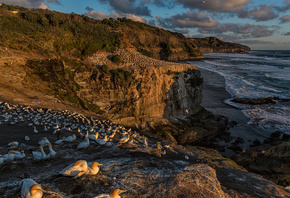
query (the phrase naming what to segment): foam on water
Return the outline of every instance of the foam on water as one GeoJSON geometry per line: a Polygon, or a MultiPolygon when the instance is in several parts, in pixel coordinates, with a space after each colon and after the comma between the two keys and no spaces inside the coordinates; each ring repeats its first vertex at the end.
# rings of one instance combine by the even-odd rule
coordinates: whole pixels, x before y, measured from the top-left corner
{"type": "MultiPolygon", "coordinates": [[[[202,69],[217,73],[225,78],[226,86],[226,90],[235,98],[259,98],[276,97],[285,99],[286,98],[290,99],[290,51],[251,51],[246,54],[234,53],[230,54],[224,53],[215,53],[205,54],[206,58],[213,58],[202,61],[193,61],[189,64],[193,64],[202,69]]],[[[249,105],[237,104],[227,100],[226,103],[241,109],[247,117],[251,118],[251,122],[248,124],[255,123],[268,132],[269,134],[278,130],[290,134],[290,103],[277,103],[277,104],[253,106],[249,105]]]]}

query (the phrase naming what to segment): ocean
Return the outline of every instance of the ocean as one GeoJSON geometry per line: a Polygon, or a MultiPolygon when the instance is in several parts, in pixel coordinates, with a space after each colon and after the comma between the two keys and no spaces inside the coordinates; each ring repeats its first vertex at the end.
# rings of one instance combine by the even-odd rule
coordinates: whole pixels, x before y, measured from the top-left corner
{"type": "Polygon", "coordinates": [[[230,98],[224,101],[225,103],[240,109],[250,120],[247,124],[250,125],[257,125],[262,129],[264,138],[274,132],[279,131],[290,135],[290,102],[278,100],[272,104],[253,105],[237,103],[230,101],[234,98],[248,98],[253,99],[258,98],[277,97],[281,99],[290,99],[290,50],[258,50],[256,51],[250,51],[247,53],[212,53],[204,54],[207,59],[200,61],[189,61],[190,64],[193,64],[202,69],[214,72],[224,77],[226,85],[226,90],[230,93],[232,98],[230,98]]]}

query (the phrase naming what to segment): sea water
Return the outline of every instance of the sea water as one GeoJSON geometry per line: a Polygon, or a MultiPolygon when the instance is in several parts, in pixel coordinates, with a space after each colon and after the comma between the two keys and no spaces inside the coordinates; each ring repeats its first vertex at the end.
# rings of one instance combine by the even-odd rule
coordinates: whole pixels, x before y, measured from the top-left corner
{"type": "MultiPolygon", "coordinates": [[[[188,62],[195,65],[199,68],[214,72],[224,77],[226,82],[226,90],[231,94],[232,98],[258,98],[277,97],[281,99],[290,99],[290,50],[263,50],[258,51],[250,51],[247,53],[214,53],[204,54],[207,59],[200,61],[192,61],[188,62]]],[[[274,132],[280,131],[290,135],[290,102],[283,102],[278,100],[275,104],[252,105],[248,105],[232,102],[230,97],[225,102],[240,109],[246,116],[250,118],[249,125],[253,124],[257,124],[269,135],[274,132]]]]}

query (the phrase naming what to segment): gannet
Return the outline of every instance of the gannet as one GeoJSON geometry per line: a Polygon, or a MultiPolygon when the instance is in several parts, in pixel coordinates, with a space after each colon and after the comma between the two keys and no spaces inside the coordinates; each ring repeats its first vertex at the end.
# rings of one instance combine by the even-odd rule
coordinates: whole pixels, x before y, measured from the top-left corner
{"type": "Polygon", "coordinates": [[[16,159],[23,159],[25,156],[24,150],[19,151],[21,152],[17,151],[14,152],[15,158],[16,159]]]}
{"type": "Polygon", "coordinates": [[[86,174],[95,175],[99,172],[99,166],[102,166],[104,164],[100,164],[97,162],[93,162],[89,168],[88,166],[88,173],[86,174]]]}
{"type": "Polygon", "coordinates": [[[72,142],[76,139],[76,135],[74,134],[71,136],[69,136],[62,141],[66,142],[72,142]]]}
{"type": "Polygon", "coordinates": [[[58,128],[53,131],[53,135],[58,134],[56,133],[60,133],[60,129],[58,128]]]}
{"type": "Polygon", "coordinates": [[[85,137],[83,142],[82,142],[78,145],[77,149],[86,149],[89,145],[89,138],[87,137],[85,137]]]}
{"type": "Polygon", "coordinates": [[[32,151],[33,156],[35,160],[41,160],[46,159],[46,155],[44,151],[43,152],[43,147],[41,146],[39,146],[40,152],[38,151],[32,151]]]}
{"type": "Polygon", "coordinates": [[[16,152],[14,150],[10,150],[7,155],[6,153],[3,157],[4,161],[7,162],[13,161],[15,157],[14,153],[16,152]]]}
{"type": "Polygon", "coordinates": [[[127,135],[127,136],[120,139],[119,144],[122,144],[127,142],[128,140],[129,142],[130,136],[131,135],[127,135]]]}
{"type": "Polygon", "coordinates": [[[19,143],[16,141],[12,141],[14,142],[11,142],[7,145],[8,149],[14,149],[18,147],[19,143]]]}
{"type": "Polygon", "coordinates": [[[65,137],[63,137],[63,138],[58,140],[53,144],[58,145],[59,145],[64,141],[65,137]]]}
{"type": "Polygon", "coordinates": [[[48,146],[48,145],[50,142],[46,137],[42,137],[42,139],[37,143],[43,147],[48,146]]]}
{"type": "Polygon", "coordinates": [[[99,144],[104,145],[106,144],[108,140],[108,136],[106,134],[104,138],[105,139],[98,139],[94,141],[99,144]]]}
{"type": "Polygon", "coordinates": [[[25,136],[25,140],[27,141],[31,139],[30,138],[29,136],[25,136]]]}
{"type": "Polygon", "coordinates": [[[111,191],[110,194],[102,194],[95,197],[92,198],[121,198],[120,194],[126,192],[126,190],[115,189],[111,191]]]}
{"type": "Polygon", "coordinates": [[[36,126],[34,126],[34,133],[38,133],[38,129],[37,131],[36,126]]]}
{"type": "Polygon", "coordinates": [[[33,180],[29,178],[22,180],[21,195],[22,198],[42,198],[43,194],[43,190],[39,184],[38,184],[33,180]]]}
{"type": "Polygon", "coordinates": [[[91,140],[95,140],[98,139],[99,133],[97,132],[94,134],[87,135],[89,136],[87,137],[91,140]]]}
{"type": "Polygon", "coordinates": [[[68,176],[75,177],[73,178],[79,177],[86,173],[87,171],[88,173],[88,166],[86,161],[84,160],[79,160],[73,164],[70,165],[58,173],[64,176],[68,176]]]}
{"type": "Polygon", "coordinates": [[[50,153],[48,155],[47,153],[46,159],[51,159],[55,157],[56,153],[52,148],[52,147],[51,143],[48,143],[48,145],[50,153]]]}

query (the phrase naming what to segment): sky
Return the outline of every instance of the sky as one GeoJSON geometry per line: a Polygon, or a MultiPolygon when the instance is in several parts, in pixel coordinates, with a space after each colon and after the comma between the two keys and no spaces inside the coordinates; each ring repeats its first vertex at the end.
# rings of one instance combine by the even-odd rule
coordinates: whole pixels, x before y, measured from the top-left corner
{"type": "Polygon", "coordinates": [[[100,20],[107,18],[120,18],[125,17],[146,23],[150,25],[181,33],[190,38],[200,38],[214,36],[225,41],[239,43],[249,46],[253,50],[290,50],[290,0],[0,0],[0,3],[23,6],[29,8],[37,8],[48,9],[66,13],[72,13],[82,14],[100,20]]]}

